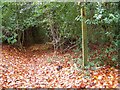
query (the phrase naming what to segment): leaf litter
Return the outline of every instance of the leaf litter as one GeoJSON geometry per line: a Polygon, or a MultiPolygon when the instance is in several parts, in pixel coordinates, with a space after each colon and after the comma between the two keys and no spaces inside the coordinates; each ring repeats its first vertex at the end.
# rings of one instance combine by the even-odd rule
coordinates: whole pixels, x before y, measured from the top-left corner
{"type": "Polygon", "coordinates": [[[49,53],[47,52],[34,52],[34,53],[29,51],[23,52],[18,51],[18,50],[11,46],[7,45],[3,45],[2,50],[2,62],[0,62],[0,68],[2,72],[0,72],[0,86],[2,86],[4,88],[119,88],[119,78],[118,69],[108,66],[103,66],[98,69],[94,70],[91,69],[87,70],[75,69],[75,64],[73,64],[73,62],[68,63],[69,60],[70,62],[70,58],[65,57],[70,54],[70,56],[76,57],[74,53],[60,54],[54,55],[54,53],[49,51],[49,53]]]}

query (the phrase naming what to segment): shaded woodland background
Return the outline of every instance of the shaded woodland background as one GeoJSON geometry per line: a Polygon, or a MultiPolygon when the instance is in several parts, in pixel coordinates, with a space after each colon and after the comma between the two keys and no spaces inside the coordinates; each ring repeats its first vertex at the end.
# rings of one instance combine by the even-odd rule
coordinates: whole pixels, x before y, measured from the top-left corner
{"type": "MultiPolygon", "coordinates": [[[[119,8],[120,7],[118,2],[114,3],[107,2],[105,3],[90,3],[80,4],[72,2],[65,2],[67,3],[57,2],[50,3],[42,2],[38,3],[28,2],[21,2],[15,3],[17,2],[9,3],[7,2],[3,4],[2,9],[2,33],[1,37],[3,43],[7,43],[13,45],[18,48],[22,50],[24,47],[28,47],[34,44],[43,44],[48,43],[53,45],[52,49],[56,50],[60,49],[63,53],[74,48],[75,47],[80,50],[82,47],[82,37],[81,22],[83,19],[81,16],[81,7],[85,6],[86,10],[86,22],[87,26],[88,46],[89,52],[98,48],[98,47],[102,50],[107,52],[114,51],[118,51],[118,47],[120,42],[119,40],[120,36],[119,29],[119,18],[120,16],[118,7],[119,8]],[[104,50],[103,45],[106,45],[104,44],[112,46],[111,47],[104,50]]],[[[113,56],[112,58],[113,60],[117,60],[117,56],[113,56]]]]}

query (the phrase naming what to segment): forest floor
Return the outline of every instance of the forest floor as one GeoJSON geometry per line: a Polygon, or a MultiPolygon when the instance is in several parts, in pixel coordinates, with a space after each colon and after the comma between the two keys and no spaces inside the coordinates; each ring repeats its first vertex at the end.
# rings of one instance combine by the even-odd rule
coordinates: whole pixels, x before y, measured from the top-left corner
{"type": "Polygon", "coordinates": [[[115,68],[108,65],[106,66],[99,67],[95,69],[90,69],[86,70],[78,69],[76,64],[72,61],[79,55],[80,55],[79,58],[82,58],[81,53],[82,52],[80,52],[76,54],[73,52],[68,52],[64,54],[56,54],[51,50],[45,51],[32,51],[28,50],[23,52],[21,50],[21,52],[17,49],[9,45],[3,45],[2,48],[2,62],[0,62],[0,70],[2,70],[0,73],[0,86],[2,86],[4,88],[119,88],[120,83],[119,85],[118,81],[119,77],[118,69],[115,68]]]}

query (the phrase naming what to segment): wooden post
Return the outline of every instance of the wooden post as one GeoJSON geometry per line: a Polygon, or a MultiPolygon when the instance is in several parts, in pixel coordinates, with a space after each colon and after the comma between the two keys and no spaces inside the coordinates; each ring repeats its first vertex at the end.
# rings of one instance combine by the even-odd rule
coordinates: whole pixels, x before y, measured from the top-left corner
{"type": "Polygon", "coordinates": [[[88,52],[87,41],[87,26],[85,22],[86,18],[86,11],[84,6],[82,6],[81,11],[81,15],[83,19],[81,23],[82,31],[82,54],[83,60],[82,65],[83,67],[87,65],[88,52]]]}

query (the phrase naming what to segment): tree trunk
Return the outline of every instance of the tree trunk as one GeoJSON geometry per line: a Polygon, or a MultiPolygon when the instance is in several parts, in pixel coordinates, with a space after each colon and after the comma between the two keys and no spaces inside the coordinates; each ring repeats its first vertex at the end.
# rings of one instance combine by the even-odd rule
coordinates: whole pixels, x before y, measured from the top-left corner
{"type": "Polygon", "coordinates": [[[54,51],[57,51],[59,47],[60,40],[59,31],[56,23],[54,19],[53,18],[53,13],[50,15],[49,16],[50,22],[49,20],[50,26],[50,31],[51,35],[54,48],[54,51]]]}

